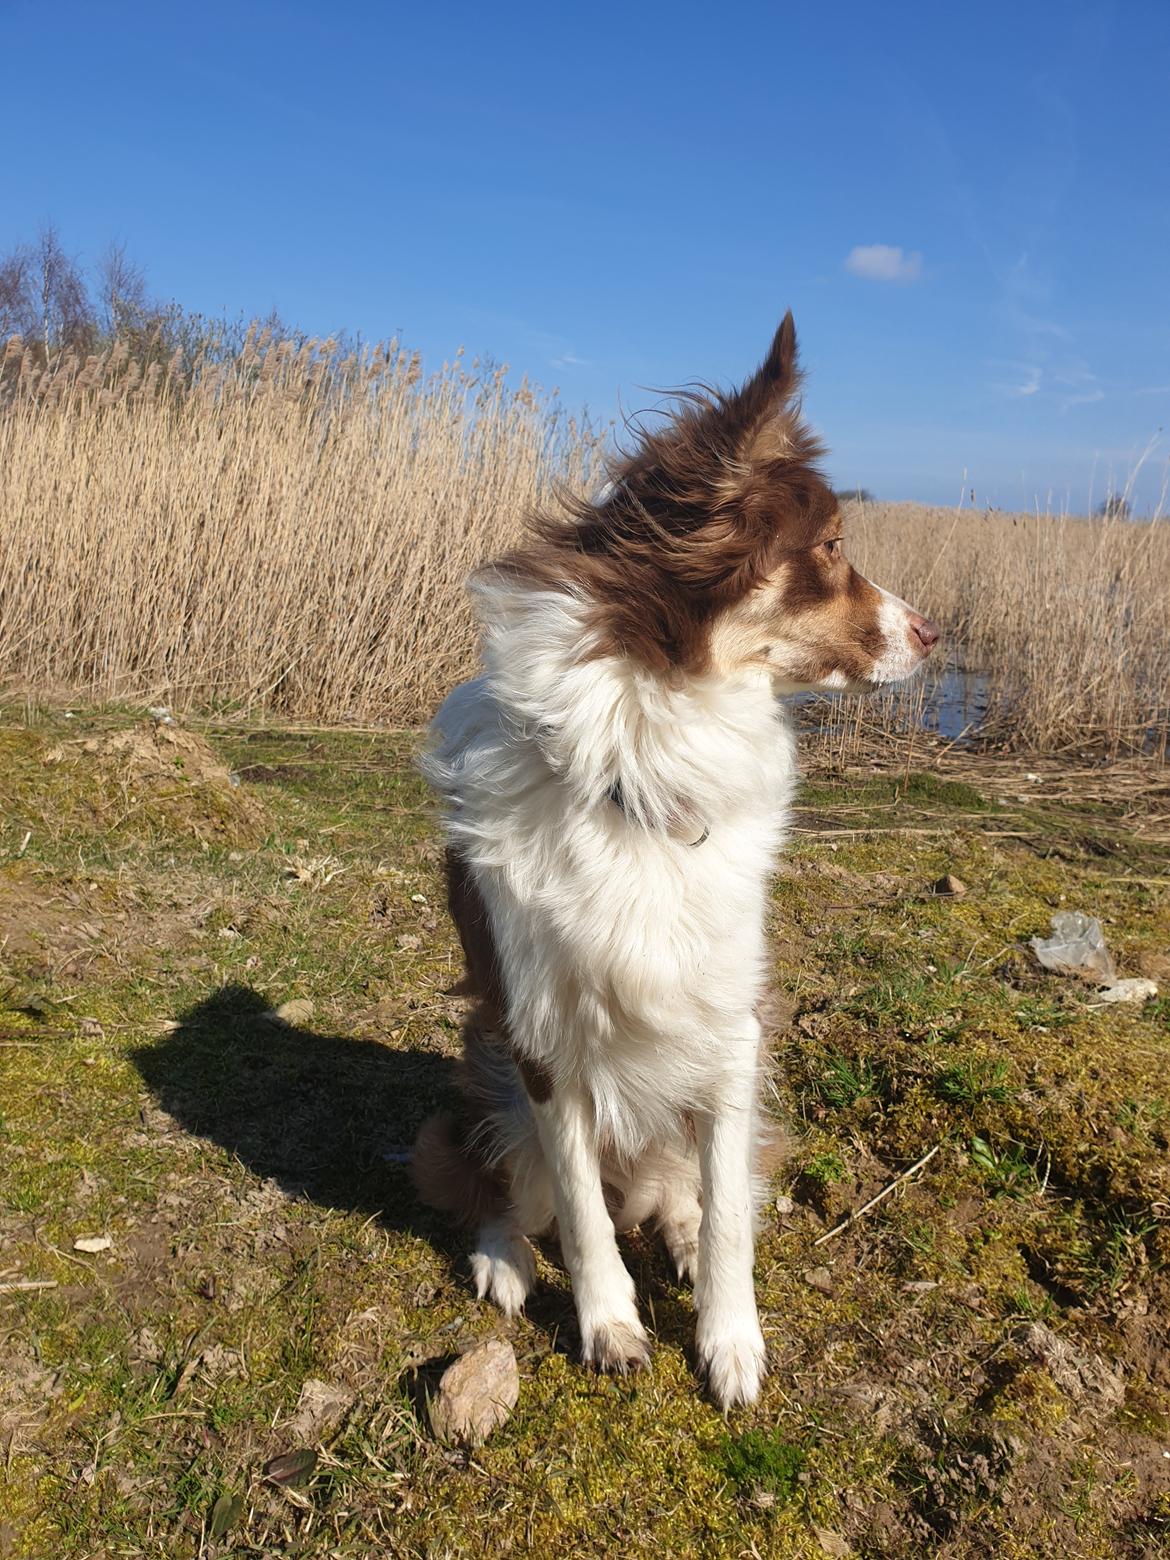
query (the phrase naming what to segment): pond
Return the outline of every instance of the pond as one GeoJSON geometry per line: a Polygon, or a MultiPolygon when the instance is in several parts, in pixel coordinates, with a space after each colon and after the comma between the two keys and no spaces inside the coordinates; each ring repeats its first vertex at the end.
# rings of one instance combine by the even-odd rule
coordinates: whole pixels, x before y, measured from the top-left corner
{"type": "Polygon", "coordinates": [[[990,700],[990,679],[952,659],[909,683],[896,686],[887,692],[858,698],[813,694],[799,696],[795,701],[798,721],[828,734],[853,726],[859,719],[866,728],[897,732],[915,729],[925,730],[948,742],[962,743],[974,740],[987,714],[990,700]]]}

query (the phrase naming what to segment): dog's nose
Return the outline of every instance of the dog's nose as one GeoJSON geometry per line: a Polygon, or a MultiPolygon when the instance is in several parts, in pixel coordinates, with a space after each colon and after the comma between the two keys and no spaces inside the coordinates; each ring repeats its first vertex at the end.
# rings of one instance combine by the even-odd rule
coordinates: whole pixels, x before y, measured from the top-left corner
{"type": "Polygon", "coordinates": [[[933,623],[918,615],[912,613],[910,619],[912,629],[928,653],[940,638],[940,631],[933,623]]]}

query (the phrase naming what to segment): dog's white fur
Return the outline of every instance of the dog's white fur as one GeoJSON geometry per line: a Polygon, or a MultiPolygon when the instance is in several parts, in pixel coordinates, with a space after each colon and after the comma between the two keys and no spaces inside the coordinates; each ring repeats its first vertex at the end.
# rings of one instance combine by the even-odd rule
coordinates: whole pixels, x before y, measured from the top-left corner
{"type": "MultiPolygon", "coordinates": [[[[477,1289],[513,1312],[522,1305],[535,1276],[528,1237],[555,1222],[574,1288],[586,1361],[616,1369],[643,1362],[649,1346],[614,1231],[655,1218],[681,1273],[695,1277],[698,1354],[716,1400],[723,1406],[755,1400],[766,1364],[752,1278],[761,1027],[756,1014],[765,985],[764,911],[769,876],[786,831],[796,775],[794,732],[775,691],[780,669],[769,665],[765,628],[757,654],[746,642],[708,673],[664,680],[623,657],[594,654],[585,601],[571,594],[535,589],[491,569],[472,585],[485,632],[485,675],[454,690],[435,719],[424,772],[445,801],[445,825],[486,903],[507,999],[511,1046],[546,1070],[554,1086],[545,1102],[530,1100],[505,1056],[490,1131],[511,1192],[510,1212],[483,1225],[472,1260],[477,1289]],[[620,776],[622,806],[607,793],[620,776]]],[[[874,667],[874,683],[905,675],[918,662],[908,639],[909,609],[891,597],[881,605],[889,648],[874,667]]]]}

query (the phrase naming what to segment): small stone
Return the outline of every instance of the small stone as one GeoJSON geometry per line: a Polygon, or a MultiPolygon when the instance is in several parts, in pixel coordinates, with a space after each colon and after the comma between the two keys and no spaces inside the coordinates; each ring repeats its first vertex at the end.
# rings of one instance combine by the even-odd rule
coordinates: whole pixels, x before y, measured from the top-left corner
{"type": "Polygon", "coordinates": [[[427,897],[421,893],[415,893],[410,896],[412,903],[419,905],[427,905],[428,903],[427,897]]]}
{"type": "Polygon", "coordinates": [[[85,1016],[79,1020],[79,1030],[82,1036],[99,1037],[104,1036],[104,1029],[100,1021],[93,1017],[85,1016]]]}
{"type": "Polygon", "coordinates": [[[958,897],[967,893],[967,886],[962,880],[952,874],[946,874],[934,883],[932,891],[936,894],[958,897]]]}
{"type": "Polygon", "coordinates": [[[431,1426],[436,1437],[447,1444],[477,1447],[495,1429],[506,1422],[519,1397],[519,1374],[514,1349],[506,1340],[493,1339],[466,1352],[445,1371],[430,1405],[431,1426]]]}
{"type": "Polygon", "coordinates": [[[82,1236],[75,1239],[73,1243],[74,1250],[88,1254],[97,1254],[110,1249],[112,1242],[109,1236],[102,1235],[98,1236],[82,1236]]]}
{"type": "Polygon", "coordinates": [[[265,1012],[262,1016],[269,1022],[289,1027],[297,1027],[306,1023],[312,1016],[314,1009],[312,1001],[304,998],[293,998],[265,1012]]]}
{"type": "Polygon", "coordinates": [[[1132,977],[1117,981],[1112,985],[1098,991],[1093,999],[1093,1003],[1124,1003],[1141,1004],[1157,996],[1159,988],[1153,980],[1132,977]]]}
{"type": "Polygon", "coordinates": [[[826,1267],[822,1266],[804,1272],[802,1276],[805,1283],[825,1295],[831,1295],[833,1287],[831,1271],[826,1267]]]}
{"type": "Polygon", "coordinates": [[[775,1209],[778,1215],[785,1217],[789,1216],[794,1212],[795,1206],[793,1199],[789,1196],[785,1195],[779,1195],[775,1201],[775,1209]]]}

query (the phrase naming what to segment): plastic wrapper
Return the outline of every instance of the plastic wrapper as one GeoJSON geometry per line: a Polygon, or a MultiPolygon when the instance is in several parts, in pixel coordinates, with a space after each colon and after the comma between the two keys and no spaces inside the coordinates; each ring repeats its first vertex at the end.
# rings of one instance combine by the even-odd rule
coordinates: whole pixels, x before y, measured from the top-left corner
{"type": "Polygon", "coordinates": [[[1112,985],[1116,979],[1116,967],[1107,947],[1100,921],[1079,911],[1061,911],[1051,917],[1052,936],[1046,939],[1032,937],[1031,946],[1042,966],[1057,973],[1072,975],[1103,986],[1112,985]]]}

